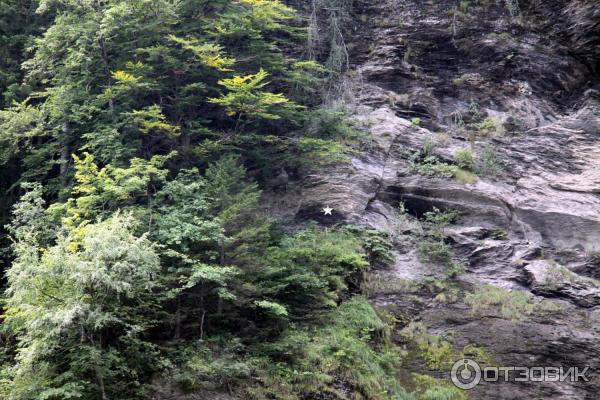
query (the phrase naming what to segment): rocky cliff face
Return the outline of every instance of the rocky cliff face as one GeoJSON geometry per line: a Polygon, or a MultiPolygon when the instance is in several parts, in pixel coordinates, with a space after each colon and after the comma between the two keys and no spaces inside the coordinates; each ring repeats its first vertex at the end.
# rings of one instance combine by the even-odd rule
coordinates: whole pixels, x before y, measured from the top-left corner
{"type": "MultiPolygon", "coordinates": [[[[351,66],[347,76],[347,100],[357,125],[370,134],[370,144],[348,164],[330,170],[308,172],[298,183],[302,202],[283,205],[299,222],[311,217],[327,224],[357,223],[387,232],[394,242],[395,264],[372,275],[370,293],[375,305],[397,314],[399,341],[407,340],[401,329],[418,322],[430,336],[452,336],[455,350],[472,344],[484,349],[499,366],[592,366],[590,383],[549,382],[482,384],[469,393],[475,399],[555,398],[595,400],[600,392],[600,224],[600,9],[596,0],[520,1],[518,9],[513,1],[460,2],[443,0],[356,0],[352,10],[351,35],[347,37],[351,66]],[[423,235],[414,219],[435,208],[460,211],[462,218],[444,232],[457,257],[465,263],[467,269],[454,283],[432,285],[444,275],[438,266],[422,261],[416,248],[423,235]],[[491,310],[477,314],[468,293],[490,291],[488,284],[511,293],[527,293],[533,308],[517,319],[497,312],[503,304],[490,300],[491,310]],[[459,149],[467,149],[475,156],[475,174],[429,174],[422,164],[454,164],[459,149]],[[318,213],[326,203],[335,209],[333,218],[318,213]],[[397,212],[402,202],[409,216],[397,212]],[[552,304],[552,311],[545,310],[542,304],[552,304]]],[[[431,371],[418,356],[407,362],[406,370],[448,377],[447,370],[431,371]]]]}

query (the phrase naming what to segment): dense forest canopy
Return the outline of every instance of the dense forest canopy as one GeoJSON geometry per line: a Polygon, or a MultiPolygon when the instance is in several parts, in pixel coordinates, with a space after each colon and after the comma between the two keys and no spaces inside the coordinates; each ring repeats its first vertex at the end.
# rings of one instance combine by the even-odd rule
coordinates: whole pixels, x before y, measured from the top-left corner
{"type": "MultiPolygon", "coordinates": [[[[361,229],[323,230],[314,225],[285,234],[260,206],[261,190],[275,180],[281,187],[301,165],[340,162],[359,136],[346,121],[343,112],[327,104],[348,56],[342,41],[342,20],[331,29],[314,30],[315,20],[277,0],[1,0],[0,5],[0,137],[2,241],[5,288],[1,341],[0,397],[4,399],[149,399],[158,381],[189,391],[201,390],[207,382],[257,398],[296,398],[304,393],[335,391],[332,381],[346,381],[370,399],[403,393],[393,374],[398,352],[388,341],[386,325],[361,296],[350,299],[370,261],[385,255],[385,240],[361,229]]],[[[345,2],[315,2],[304,13],[326,12],[329,5],[342,12],[345,2]]]]}

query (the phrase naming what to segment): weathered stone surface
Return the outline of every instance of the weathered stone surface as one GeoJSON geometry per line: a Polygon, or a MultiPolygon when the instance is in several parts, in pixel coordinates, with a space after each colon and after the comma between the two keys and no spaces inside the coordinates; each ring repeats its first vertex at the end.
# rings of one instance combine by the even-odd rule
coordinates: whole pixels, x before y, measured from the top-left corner
{"type": "MultiPolygon", "coordinates": [[[[431,333],[453,331],[457,346],[474,343],[484,347],[500,365],[591,366],[600,369],[600,293],[596,282],[600,269],[592,254],[600,250],[600,82],[597,74],[600,67],[600,8],[595,0],[520,1],[521,18],[511,18],[504,2],[471,2],[465,17],[455,19],[450,10],[457,2],[448,0],[354,1],[356,20],[352,22],[350,87],[354,87],[353,120],[370,134],[373,142],[347,164],[331,170],[311,171],[298,182],[300,199],[295,221],[315,219],[328,224],[358,223],[390,233],[395,239],[396,263],[388,270],[375,272],[371,297],[377,306],[393,311],[405,323],[419,319],[431,333]],[[438,302],[429,291],[418,289],[425,280],[444,276],[440,268],[420,261],[417,249],[419,234],[396,214],[401,201],[413,218],[433,209],[458,209],[463,215],[458,225],[445,230],[457,256],[467,265],[467,271],[458,281],[462,293],[487,283],[510,290],[528,290],[532,295],[563,303],[563,311],[515,322],[501,318],[476,318],[461,301],[438,302]],[[411,157],[432,142],[431,152],[445,163],[453,163],[457,149],[471,149],[480,162],[491,146],[502,169],[495,174],[479,174],[475,182],[464,184],[451,179],[420,176],[411,167],[411,157]],[[495,132],[482,136],[474,125],[487,117],[493,122],[495,132]],[[337,210],[335,218],[325,218],[317,212],[326,204],[337,210]],[[555,260],[566,269],[558,274],[547,260],[555,260]],[[422,120],[418,127],[410,122],[415,116],[422,120]]],[[[596,400],[600,391],[600,376],[596,374],[590,383],[553,382],[480,385],[473,393],[474,398],[489,399],[556,398],[596,400]]],[[[420,364],[405,366],[412,372],[423,372],[420,364]]]]}
{"type": "Polygon", "coordinates": [[[600,282],[589,278],[580,277],[561,265],[543,260],[535,260],[524,267],[524,277],[526,282],[531,288],[534,293],[546,296],[553,296],[566,298],[578,305],[584,307],[592,307],[600,305],[600,282]]]}

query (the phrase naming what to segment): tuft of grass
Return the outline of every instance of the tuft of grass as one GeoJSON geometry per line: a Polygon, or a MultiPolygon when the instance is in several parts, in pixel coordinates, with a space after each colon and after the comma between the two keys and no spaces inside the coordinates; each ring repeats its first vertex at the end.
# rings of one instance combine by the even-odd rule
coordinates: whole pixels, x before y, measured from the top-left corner
{"type": "Polygon", "coordinates": [[[465,184],[471,184],[476,182],[477,180],[477,176],[473,173],[469,171],[461,169],[454,171],[454,179],[460,183],[465,184]]]}
{"type": "Polygon", "coordinates": [[[583,284],[587,283],[593,285],[600,286],[600,282],[594,279],[577,275],[565,267],[558,264],[553,260],[547,260],[550,266],[542,284],[545,289],[552,290],[557,290],[563,288],[566,283],[577,284],[583,284]]]}
{"type": "Polygon", "coordinates": [[[472,151],[466,148],[464,148],[456,151],[454,155],[454,160],[456,164],[462,169],[469,171],[473,171],[475,168],[475,159],[473,155],[472,151]]]}
{"type": "Polygon", "coordinates": [[[453,79],[452,82],[453,85],[457,87],[462,87],[467,82],[469,78],[469,74],[463,74],[458,77],[453,79]]]}
{"type": "Polygon", "coordinates": [[[514,321],[519,321],[524,319],[539,312],[549,312],[561,310],[557,304],[550,301],[543,300],[538,302],[534,301],[533,297],[526,292],[522,291],[510,291],[490,285],[481,286],[475,293],[466,294],[465,299],[465,303],[471,306],[471,311],[474,315],[478,315],[482,316],[486,315],[497,316],[514,321]]]}

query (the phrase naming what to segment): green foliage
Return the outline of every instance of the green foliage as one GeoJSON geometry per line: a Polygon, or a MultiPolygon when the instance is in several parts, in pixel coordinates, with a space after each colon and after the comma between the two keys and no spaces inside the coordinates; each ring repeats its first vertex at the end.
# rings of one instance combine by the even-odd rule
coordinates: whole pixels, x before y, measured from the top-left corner
{"type": "Polygon", "coordinates": [[[255,304],[260,308],[264,310],[269,314],[277,318],[287,318],[288,314],[286,307],[280,304],[273,302],[265,300],[261,300],[259,301],[255,301],[255,304]]]}
{"type": "Polygon", "coordinates": [[[180,135],[180,127],[172,125],[166,122],[166,118],[159,106],[153,105],[141,110],[134,110],[131,114],[134,122],[138,125],[140,132],[146,135],[164,135],[172,137],[176,137],[180,135]]]}
{"type": "Polygon", "coordinates": [[[581,284],[590,284],[593,286],[600,286],[600,282],[597,280],[583,276],[580,276],[574,273],[567,268],[558,264],[553,260],[546,260],[549,265],[541,285],[548,290],[558,290],[563,288],[568,284],[580,285],[581,284]]]}
{"type": "Polygon", "coordinates": [[[455,172],[454,177],[457,182],[464,184],[471,184],[476,182],[477,180],[477,176],[471,172],[461,169],[460,169],[455,172]]]}
{"type": "Polygon", "coordinates": [[[442,211],[436,208],[432,209],[434,210],[424,213],[424,217],[427,222],[434,224],[437,234],[441,234],[442,229],[449,225],[458,221],[461,215],[459,211],[456,210],[442,211]]]}
{"type": "Polygon", "coordinates": [[[348,151],[347,147],[335,140],[331,140],[316,138],[304,137],[298,139],[294,144],[297,152],[299,155],[296,162],[292,156],[287,161],[287,163],[292,165],[297,164],[305,166],[311,165],[310,166],[342,163],[348,159],[346,155],[348,151]]]}
{"type": "Polygon", "coordinates": [[[476,292],[467,294],[465,298],[465,303],[471,306],[472,313],[476,315],[492,315],[497,316],[514,321],[522,320],[536,313],[540,313],[556,311],[559,309],[554,303],[545,300],[540,302],[534,300],[527,292],[521,291],[511,291],[490,285],[485,285],[477,290],[476,292]]]}
{"type": "Polygon", "coordinates": [[[312,329],[303,326],[289,331],[276,342],[258,347],[260,353],[268,356],[265,360],[263,384],[249,389],[250,394],[259,399],[275,398],[279,399],[296,398],[303,393],[310,394],[334,393],[338,391],[329,384],[336,380],[344,383],[369,399],[403,398],[407,396],[398,383],[396,376],[396,370],[399,366],[401,351],[389,341],[388,333],[389,327],[384,323],[365,299],[358,297],[342,303],[340,307],[324,317],[322,326],[312,329]]]}
{"type": "Polygon", "coordinates": [[[42,197],[42,187],[38,184],[24,183],[20,186],[26,191],[19,202],[15,204],[13,208],[11,224],[7,226],[7,230],[11,234],[15,248],[18,252],[24,246],[34,246],[50,243],[55,235],[55,228],[46,214],[45,202],[42,197]]]}
{"type": "Polygon", "coordinates": [[[492,117],[487,117],[477,123],[472,124],[472,126],[476,131],[478,135],[484,137],[488,137],[496,135],[500,135],[504,132],[500,122],[496,119],[492,117]]]}
{"type": "Polygon", "coordinates": [[[251,8],[253,21],[267,30],[275,30],[284,28],[281,22],[292,18],[294,13],[293,9],[285,5],[279,0],[239,0],[244,4],[248,4],[251,8]]]}
{"type": "MultiPolygon", "coordinates": [[[[285,136],[296,117],[298,106],[282,94],[295,84],[308,88],[308,80],[315,79],[311,85],[318,86],[318,76],[325,72],[313,61],[296,59],[282,50],[302,38],[294,24],[295,11],[278,1],[266,1],[172,2],[162,0],[141,6],[122,0],[102,4],[80,3],[69,1],[46,1],[41,3],[36,13],[28,6],[19,6],[8,0],[10,11],[31,23],[43,18],[50,21],[44,31],[31,40],[32,44],[27,52],[19,50],[29,58],[24,61],[23,94],[16,90],[10,94],[19,102],[13,108],[0,111],[0,142],[7,144],[0,161],[16,158],[25,160],[24,174],[29,178],[51,183],[46,190],[55,194],[67,184],[71,167],[70,154],[88,151],[100,162],[122,167],[134,156],[147,159],[170,148],[189,154],[190,145],[216,138],[212,128],[219,132],[220,142],[230,139],[230,132],[222,132],[222,127],[231,128],[239,133],[249,127],[260,130],[266,125],[270,133],[285,136]],[[272,74],[272,91],[264,90],[267,69],[272,74]],[[226,119],[212,101],[223,106],[234,118],[226,119]],[[219,97],[220,86],[225,86],[226,93],[219,97]],[[284,120],[275,124],[272,119],[284,120]]],[[[16,45],[24,45],[23,37],[19,35],[16,45]]],[[[308,102],[314,106],[318,95],[308,102]]],[[[11,73],[11,82],[17,78],[11,73]]]]}
{"type": "Polygon", "coordinates": [[[417,162],[413,161],[411,164],[411,169],[421,175],[429,177],[452,178],[458,170],[457,166],[452,165],[442,162],[435,156],[426,156],[421,162],[417,162]]]}
{"type": "Polygon", "coordinates": [[[449,278],[454,278],[464,272],[464,266],[459,262],[454,259],[454,255],[451,246],[445,242],[445,237],[444,228],[460,219],[460,212],[453,210],[443,212],[436,208],[433,210],[424,214],[425,219],[430,225],[427,234],[429,238],[418,245],[420,259],[426,262],[443,266],[446,268],[446,273],[449,278]]]}
{"type": "Polygon", "coordinates": [[[447,244],[443,242],[425,242],[419,243],[418,247],[419,251],[420,258],[424,261],[430,263],[443,265],[449,267],[453,265],[453,252],[451,247],[447,244]]]}
{"type": "Polygon", "coordinates": [[[437,386],[426,390],[419,398],[419,400],[464,400],[468,398],[464,394],[457,388],[449,386],[437,386]]]}
{"type": "Polygon", "coordinates": [[[393,245],[389,236],[389,235],[384,232],[373,230],[363,230],[360,235],[363,248],[364,248],[367,253],[370,266],[390,266],[394,261],[394,256],[392,252],[393,245]]]}
{"type": "Polygon", "coordinates": [[[175,251],[187,254],[192,253],[197,246],[202,246],[203,243],[213,243],[223,240],[223,231],[221,221],[211,220],[209,210],[211,203],[206,192],[206,181],[202,178],[197,170],[182,170],[176,178],[168,182],[164,186],[156,195],[155,199],[156,221],[151,232],[154,239],[175,251]]]}
{"type": "MultiPolygon", "coordinates": [[[[142,339],[142,334],[152,325],[153,294],[159,269],[159,259],[154,247],[146,237],[134,237],[131,232],[133,221],[130,216],[117,215],[102,223],[86,225],[82,234],[81,245],[77,251],[70,250],[70,237],[59,237],[56,244],[41,251],[30,240],[19,241],[15,244],[16,260],[7,272],[10,288],[8,292],[5,328],[16,337],[19,347],[16,366],[7,372],[9,379],[1,389],[5,399],[45,399],[53,397],[99,399],[106,397],[123,398],[139,393],[140,380],[149,370],[154,347],[142,339]]],[[[18,231],[26,228],[14,227],[18,231]]]]}
{"type": "Polygon", "coordinates": [[[460,149],[455,152],[454,157],[456,165],[463,170],[472,171],[475,169],[475,160],[472,153],[469,149],[460,149]]]}
{"type": "Polygon", "coordinates": [[[284,238],[278,247],[271,248],[264,260],[267,268],[256,276],[255,285],[260,286],[263,296],[267,296],[275,302],[285,306],[291,319],[306,319],[316,316],[322,311],[335,307],[341,296],[348,288],[348,280],[368,266],[359,242],[353,235],[345,232],[333,232],[321,231],[316,228],[310,228],[291,237],[284,238]]]}
{"type": "Polygon", "coordinates": [[[426,375],[412,374],[417,385],[418,391],[417,389],[418,395],[417,400],[467,400],[468,398],[465,392],[446,382],[426,375]]]}
{"type": "Polygon", "coordinates": [[[468,80],[470,76],[468,75],[470,74],[462,74],[462,75],[452,80],[453,85],[459,87],[463,86],[468,80]]]}
{"type": "Polygon", "coordinates": [[[222,72],[227,72],[231,70],[229,68],[235,63],[235,59],[223,55],[223,46],[217,44],[207,43],[200,43],[199,39],[191,37],[185,38],[181,38],[170,34],[169,39],[176,43],[181,45],[183,49],[190,51],[196,56],[199,61],[208,67],[210,67],[222,72]]]}
{"type": "Polygon", "coordinates": [[[361,134],[352,126],[346,113],[343,109],[331,108],[321,108],[314,110],[310,115],[307,127],[307,133],[312,137],[317,137],[325,139],[336,140],[347,142],[351,142],[360,138],[361,134]]]}
{"type": "Polygon", "coordinates": [[[467,184],[475,182],[477,180],[476,176],[472,173],[459,167],[459,166],[446,163],[439,160],[435,155],[426,156],[420,161],[418,155],[411,160],[410,165],[411,170],[421,175],[428,177],[435,177],[448,179],[453,178],[461,183],[467,184]]]}
{"type": "Polygon", "coordinates": [[[28,39],[33,35],[38,34],[40,30],[46,22],[45,18],[35,13],[36,2],[25,2],[18,0],[0,0],[0,96],[0,109],[11,104],[21,92],[24,88],[20,87],[19,83],[22,76],[21,65],[24,60],[25,54],[23,50],[27,44],[28,39]]]}
{"type": "MultiPolygon", "coordinates": [[[[72,189],[73,196],[64,203],[55,203],[49,208],[55,219],[60,219],[65,228],[74,234],[73,239],[77,237],[76,231],[96,219],[105,217],[120,208],[129,207],[137,212],[141,212],[139,205],[143,200],[148,198],[148,190],[152,183],[157,184],[164,181],[168,172],[163,166],[172,155],[152,157],[150,161],[136,158],[132,159],[129,167],[125,168],[113,167],[109,165],[101,168],[96,164],[92,155],[85,152],[83,160],[74,155],[76,185],[72,189]]],[[[72,245],[77,245],[75,240],[72,245]]]]}
{"type": "Polygon", "coordinates": [[[2,133],[0,135],[0,142],[2,146],[0,153],[0,163],[4,164],[14,157],[21,147],[26,146],[35,137],[43,134],[41,128],[38,124],[38,121],[43,118],[43,113],[37,108],[32,106],[26,102],[13,104],[15,105],[6,109],[0,110],[0,128],[2,133]]]}
{"type": "Polygon", "coordinates": [[[229,116],[235,116],[237,120],[236,125],[236,130],[240,128],[240,124],[246,124],[252,122],[257,119],[267,119],[274,120],[279,119],[284,115],[290,115],[289,112],[300,107],[289,100],[282,94],[276,94],[260,90],[270,83],[265,81],[268,75],[262,68],[258,73],[244,76],[236,76],[232,78],[219,80],[219,84],[227,89],[228,93],[218,98],[210,98],[209,102],[223,106],[226,110],[229,116]]]}
{"type": "Polygon", "coordinates": [[[303,104],[313,105],[318,105],[318,102],[321,98],[323,85],[325,84],[327,71],[325,67],[313,60],[297,61],[291,67],[286,79],[292,87],[291,99],[298,100],[303,104]]]}
{"type": "MultiPolygon", "coordinates": [[[[437,335],[429,333],[422,323],[411,322],[400,333],[409,344],[410,351],[417,357],[423,361],[425,367],[439,376],[441,372],[448,372],[457,360],[468,358],[474,360],[483,366],[493,364],[492,359],[483,348],[473,344],[469,344],[460,349],[454,345],[453,331],[444,331],[437,335]]],[[[415,388],[413,394],[415,399],[419,400],[426,399],[454,399],[467,400],[466,392],[458,389],[450,382],[427,375],[412,373],[410,381],[415,388]]]]}
{"type": "Polygon", "coordinates": [[[411,119],[411,127],[415,128],[420,126],[421,122],[421,118],[415,117],[411,119]]]}
{"type": "Polygon", "coordinates": [[[315,62],[315,53],[299,59],[294,49],[307,38],[295,11],[279,0],[86,1],[50,0],[31,2],[0,0],[0,139],[3,176],[0,216],[9,215],[19,184],[25,193],[15,206],[7,232],[14,242],[7,260],[5,303],[0,398],[11,400],[73,399],[126,400],[151,397],[147,385],[160,370],[170,372],[187,390],[202,388],[205,382],[220,385],[245,384],[283,396],[280,387],[297,397],[307,393],[336,391],[334,381],[345,381],[366,397],[381,399],[402,395],[395,376],[398,353],[387,337],[387,327],[363,298],[344,301],[359,289],[364,269],[392,263],[390,238],[378,232],[309,228],[284,235],[261,209],[259,182],[265,182],[275,169],[344,161],[362,139],[343,107],[322,106],[323,98],[333,92],[349,60],[342,30],[353,4],[346,0],[324,0],[315,6],[330,15],[325,66],[315,62]],[[319,363],[320,353],[326,354],[326,364],[319,363]]]}
{"type": "Polygon", "coordinates": [[[171,372],[172,378],[180,388],[187,392],[191,392],[202,387],[202,382],[212,382],[224,386],[244,381],[250,377],[255,367],[256,361],[250,357],[245,357],[241,351],[244,347],[238,339],[210,338],[203,343],[197,342],[188,343],[180,346],[173,351],[172,358],[175,364],[171,372]]]}
{"type": "Polygon", "coordinates": [[[156,196],[156,221],[150,236],[165,247],[163,254],[163,265],[168,266],[170,273],[164,277],[170,280],[169,287],[178,295],[201,284],[207,294],[231,299],[235,297],[228,289],[228,284],[239,273],[235,267],[223,265],[219,266],[215,265],[219,259],[220,244],[228,240],[221,220],[217,219],[211,211],[212,203],[206,193],[206,181],[200,177],[197,170],[181,171],[175,180],[168,182],[156,196]]]}
{"type": "Polygon", "coordinates": [[[504,168],[504,166],[495,149],[492,145],[487,145],[480,154],[478,158],[477,167],[478,173],[485,175],[490,175],[492,176],[501,174],[504,168]]]}

